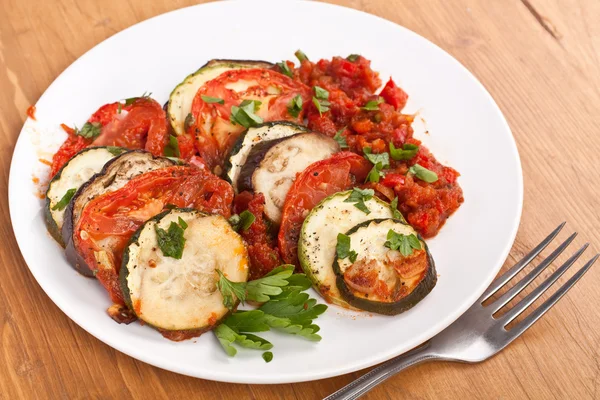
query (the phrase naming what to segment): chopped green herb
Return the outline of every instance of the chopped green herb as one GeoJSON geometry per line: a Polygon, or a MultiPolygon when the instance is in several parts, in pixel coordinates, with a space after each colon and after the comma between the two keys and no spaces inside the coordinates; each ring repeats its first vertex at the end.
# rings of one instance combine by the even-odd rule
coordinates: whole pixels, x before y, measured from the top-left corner
{"type": "Polygon", "coordinates": [[[122,103],[120,102],[119,101],[118,106],[117,113],[120,114],[121,114],[122,110],[122,103]]]}
{"type": "Polygon", "coordinates": [[[304,61],[308,61],[308,58],[305,53],[299,49],[294,53],[297,58],[300,62],[301,63],[304,61]]]}
{"type": "Polygon", "coordinates": [[[157,225],[155,225],[155,230],[157,234],[157,239],[158,245],[164,256],[178,259],[182,258],[183,251],[185,244],[184,232],[188,225],[180,216],[177,223],[171,222],[167,231],[161,228],[157,225]]]}
{"type": "Polygon", "coordinates": [[[320,100],[315,97],[312,98],[313,103],[319,112],[320,116],[324,112],[330,111],[329,110],[330,102],[326,100],[320,100]]]}
{"type": "Polygon", "coordinates": [[[389,155],[387,152],[377,154],[373,153],[370,147],[365,147],[364,149],[363,147],[363,152],[366,159],[368,160],[374,165],[381,163],[383,168],[390,168],[389,155]]]}
{"type": "Polygon", "coordinates": [[[201,98],[204,102],[209,103],[213,103],[224,104],[224,100],[220,98],[216,97],[207,96],[205,95],[201,95],[201,98]]]}
{"type": "Polygon", "coordinates": [[[169,141],[167,145],[164,150],[164,155],[168,157],[180,157],[180,153],[179,144],[176,136],[172,135],[169,136],[169,141]]]}
{"type": "Polygon", "coordinates": [[[381,97],[378,97],[378,99],[369,101],[364,105],[366,106],[361,107],[361,109],[369,111],[375,111],[379,110],[379,104],[383,103],[384,101],[385,100],[381,97]]]}
{"type": "Polygon", "coordinates": [[[389,145],[390,154],[391,158],[398,161],[403,160],[409,160],[413,158],[418,152],[419,146],[410,143],[404,144],[402,148],[396,148],[392,142],[390,142],[389,145]]]}
{"type": "Polygon", "coordinates": [[[412,234],[408,235],[400,234],[390,229],[387,235],[387,240],[384,245],[389,248],[393,250],[398,250],[405,257],[409,256],[413,253],[413,249],[419,250],[422,248],[421,243],[416,235],[412,234]]]}
{"type": "Polygon", "coordinates": [[[223,302],[224,306],[231,310],[235,305],[237,300],[243,302],[246,298],[246,282],[233,282],[226,278],[224,274],[218,268],[217,271],[219,278],[217,286],[221,293],[223,297],[223,302]]]}
{"type": "Polygon", "coordinates": [[[283,74],[291,78],[293,78],[293,73],[289,67],[286,61],[281,61],[283,62],[276,63],[276,64],[279,68],[283,74]]]}
{"type": "Polygon", "coordinates": [[[345,127],[337,131],[333,139],[337,141],[341,149],[344,149],[349,148],[346,139],[342,134],[345,130],[346,129],[345,127]]]}
{"type": "Polygon", "coordinates": [[[326,90],[318,86],[314,86],[315,97],[320,100],[327,100],[329,97],[329,92],[326,90]]]}
{"type": "Polygon", "coordinates": [[[273,353],[269,351],[262,353],[262,358],[264,359],[266,363],[269,363],[273,358],[273,353]]]}
{"type": "Polygon", "coordinates": [[[246,128],[252,127],[262,123],[263,119],[254,113],[260,109],[261,102],[257,100],[244,100],[239,107],[235,106],[232,106],[231,109],[230,121],[234,124],[239,124],[246,128]]]}
{"type": "Polygon", "coordinates": [[[352,262],[356,261],[358,255],[355,251],[350,249],[351,242],[350,237],[340,232],[337,237],[336,252],[338,258],[341,259],[348,258],[352,262]]]}
{"type": "Polygon", "coordinates": [[[355,62],[358,58],[361,55],[357,54],[350,54],[346,59],[351,62],[355,62]]]}
{"type": "Polygon", "coordinates": [[[398,197],[396,196],[392,201],[390,204],[390,208],[392,213],[392,217],[399,220],[404,221],[404,218],[398,209],[398,197]]]}
{"type": "Polygon", "coordinates": [[[238,232],[247,230],[252,224],[255,220],[255,216],[248,210],[244,210],[240,215],[234,214],[229,218],[229,222],[232,226],[234,230],[238,232]]]}
{"type": "Polygon", "coordinates": [[[355,187],[348,198],[343,202],[355,203],[354,206],[366,214],[370,214],[371,212],[366,205],[365,202],[373,198],[374,194],[374,189],[361,189],[355,187]]]}
{"type": "Polygon", "coordinates": [[[303,106],[303,100],[301,96],[297,95],[288,103],[287,108],[289,114],[294,117],[297,118],[302,110],[303,106]]]}
{"type": "Polygon", "coordinates": [[[78,190],[74,188],[70,188],[72,189],[68,189],[61,199],[52,207],[52,210],[57,211],[61,211],[65,209],[76,192],[78,190]]]}
{"type": "Polygon", "coordinates": [[[152,94],[152,92],[146,93],[148,92],[145,92],[141,95],[143,96],[129,98],[125,99],[125,105],[132,105],[136,100],[140,99],[144,99],[148,100],[152,94]]]}
{"type": "Polygon", "coordinates": [[[127,151],[127,149],[115,146],[107,146],[106,149],[108,151],[114,156],[117,156],[127,151]]]}
{"type": "Polygon", "coordinates": [[[196,121],[194,116],[192,113],[188,113],[184,121],[184,130],[187,132],[191,127],[195,125],[196,121]]]}
{"type": "Polygon", "coordinates": [[[438,181],[438,175],[434,172],[424,167],[419,164],[415,164],[409,168],[408,173],[412,173],[418,178],[426,182],[431,183],[438,181]]]}
{"type": "Polygon", "coordinates": [[[99,122],[89,123],[91,122],[86,122],[80,130],[76,128],[75,129],[75,134],[83,137],[87,139],[93,139],[100,135],[101,131],[101,125],[99,122]]]}

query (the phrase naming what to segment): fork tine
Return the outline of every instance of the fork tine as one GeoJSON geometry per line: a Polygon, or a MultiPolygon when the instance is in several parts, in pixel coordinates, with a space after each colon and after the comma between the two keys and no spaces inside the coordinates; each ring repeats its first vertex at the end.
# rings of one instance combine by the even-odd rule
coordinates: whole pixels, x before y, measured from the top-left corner
{"type": "Polygon", "coordinates": [[[498,319],[503,323],[504,327],[517,317],[528,307],[534,302],[557,280],[574,264],[587,248],[590,244],[586,244],[580,249],[539,286],[519,302],[505,314],[498,319]]]}
{"type": "Polygon", "coordinates": [[[567,223],[563,222],[539,244],[526,255],[510,269],[494,281],[491,284],[481,297],[479,301],[482,303],[494,294],[525,267],[542,251],[549,245],[567,223]]]}
{"type": "Polygon", "coordinates": [[[539,307],[529,315],[522,321],[517,324],[514,328],[508,331],[509,337],[508,344],[519,336],[539,319],[563,297],[583,276],[592,266],[600,256],[600,254],[597,254],[578,271],[558,290],[539,307]]]}
{"type": "Polygon", "coordinates": [[[559,256],[574,239],[578,233],[574,233],[568,238],[535,268],[528,273],[525,277],[518,282],[499,298],[489,306],[493,314],[513,299],[559,256]]]}

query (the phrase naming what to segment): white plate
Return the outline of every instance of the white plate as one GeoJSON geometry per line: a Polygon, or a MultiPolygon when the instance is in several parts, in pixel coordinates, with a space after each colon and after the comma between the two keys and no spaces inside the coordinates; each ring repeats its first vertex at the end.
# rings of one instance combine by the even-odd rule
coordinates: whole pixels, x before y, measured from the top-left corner
{"type": "Polygon", "coordinates": [[[171,371],[206,379],[244,383],[278,383],[314,380],[347,373],[379,363],[404,352],[432,337],[459,317],[483,292],[502,265],[516,236],[522,205],[522,174],[516,145],[503,115],[484,87],[455,59],[417,34],[383,19],[346,8],[311,2],[262,1],[258,2],[219,2],[182,9],[142,22],[102,42],[71,65],[52,84],[37,103],[37,122],[27,121],[15,148],[10,174],[9,199],[12,224],[22,255],[42,288],[61,310],[88,332],[114,348],[140,360],[171,371]],[[427,126],[418,118],[417,137],[423,139],[437,157],[462,172],[459,181],[464,190],[465,203],[429,245],[437,265],[439,281],[432,293],[413,309],[396,317],[354,314],[333,306],[318,320],[323,338],[319,344],[270,332],[264,335],[275,344],[273,361],[267,365],[257,351],[242,349],[234,359],[227,357],[212,334],[181,343],[170,342],[148,326],[115,324],[105,313],[110,300],[97,282],[78,275],[66,262],[61,248],[48,236],[43,222],[42,201],[35,197],[32,173],[40,170],[39,156],[54,149],[65,136],[56,129],[61,122],[81,124],[99,105],[150,91],[157,100],[166,102],[170,90],[188,74],[212,58],[261,59],[275,61],[290,59],[299,47],[312,59],[359,53],[372,60],[372,66],[386,79],[390,74],[410,95],[408,111],[419,111],[427,126]]]}

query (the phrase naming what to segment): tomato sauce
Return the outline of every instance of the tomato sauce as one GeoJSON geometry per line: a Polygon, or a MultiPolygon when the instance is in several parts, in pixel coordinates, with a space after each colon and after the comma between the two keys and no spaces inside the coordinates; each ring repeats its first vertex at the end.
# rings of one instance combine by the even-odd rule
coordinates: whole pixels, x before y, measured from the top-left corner
{"type": "Polygon", "coordinates": [[[30,106],[29,106],[26,113],[28,117],[34,120],[36,120],[35,114],[36,110],[36,107],[32,105],[30,106]]]}

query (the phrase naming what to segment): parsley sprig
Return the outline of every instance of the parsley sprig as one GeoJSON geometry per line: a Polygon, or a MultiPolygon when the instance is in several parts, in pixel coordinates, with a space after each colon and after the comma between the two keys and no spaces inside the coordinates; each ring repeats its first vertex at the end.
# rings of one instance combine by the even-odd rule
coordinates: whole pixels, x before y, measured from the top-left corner
{"type": "MultiPolygon", "coordinates": [[[[234,343],[242,347],[264,350],[268,350],[273,347],[272,343],[252,333],[268,331],[272,329],[285,333],[301,336],[312,341],[318,341],[322,338],[317,334],[319,327],[313,324],[313,320],[323,313],[328,307],[323,304],[319,304],[304,291],[311,286],[310,280],[303,274],[293,274],[294,265],[281,265],[262,278],[248,282],[231,282],[219,271],[219,280],[217,285],[224,298],[224,305],[232,308],[235,301],[233,296],[241,301],[255,301],[264,303],[257,309],[236,311],[230,314],[214,331],[217,338],[228,355],[233,357],[237,352],[234,343]]],[[[267,363],[272,359],[272,354],[264,354],[263,357],[267,363]]]]}
{"type": "Polygon", "coordinates": [[[408,235],[401,234],[394,231],[390,229],[387,235],[387,240],[384,245],[389,248],[393,250],[398,250],[405,257],[409,256],[413,253],[413,249],[418,250],[422,249],[421,243],[416,235],[412,234],[408,235]]]}
{"type": "Polygon", "coordinates": [[[166,231],[155,224],[155,229],[157,236],[158,245],[164,256],[181,260],[186,240],[184,236],[184,231],[187,229],[188,225],[181,217],[178,217],[178,222],[172,221],[166,231]]]}
{"type": "Polygon", "coordinates": [[[371,212],[366,205],[365,202],[373,198],[374,194],[374,189],[362,189],[354,187],[350,195],[344,202],[355,203],[354,206],[366,214],[370,214],[371,212]]]}

